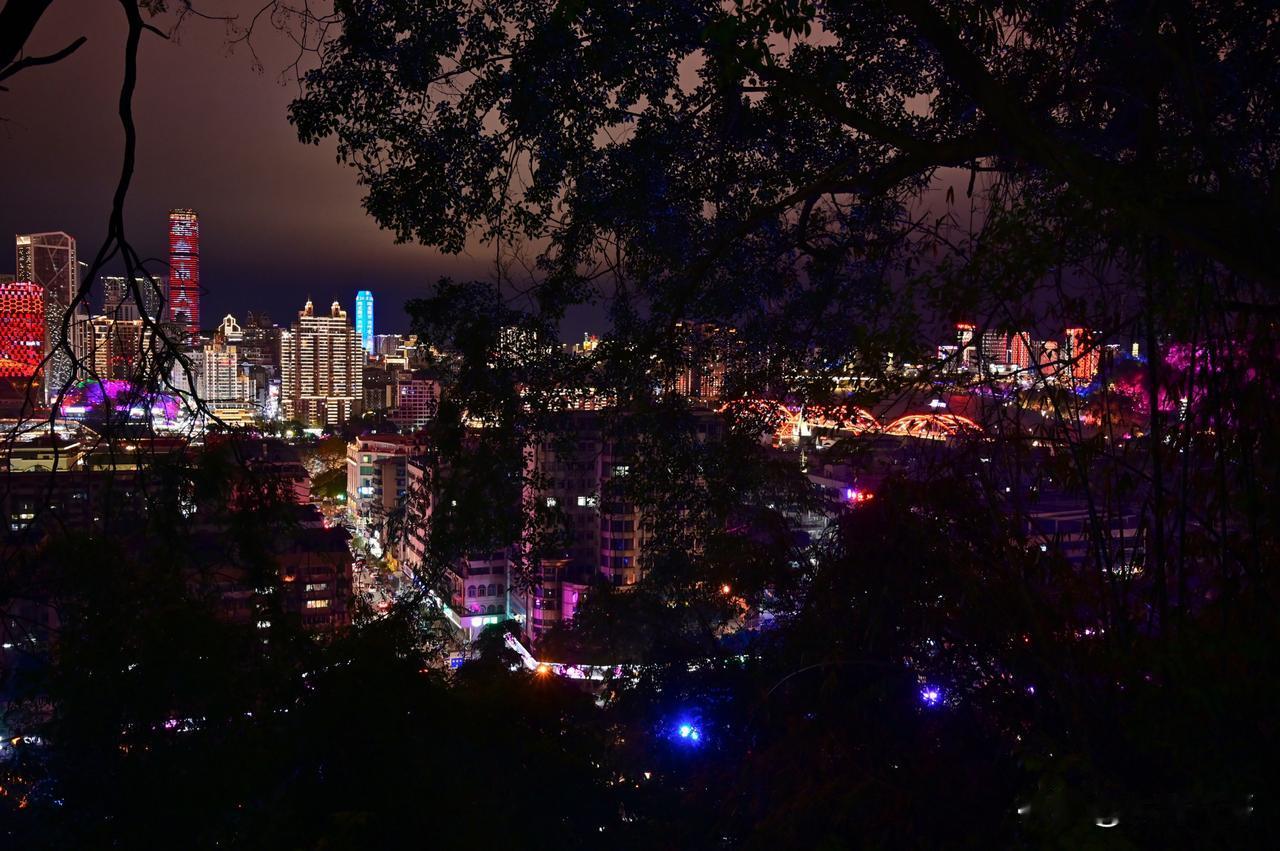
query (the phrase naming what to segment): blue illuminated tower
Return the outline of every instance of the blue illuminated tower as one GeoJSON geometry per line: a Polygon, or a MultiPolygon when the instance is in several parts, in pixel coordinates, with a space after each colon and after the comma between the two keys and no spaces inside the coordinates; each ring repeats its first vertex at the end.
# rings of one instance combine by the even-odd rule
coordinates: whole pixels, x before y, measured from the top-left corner
{"type": "Polygon", "coordinates": [[[357,334],[360,338],[366,353],[372,354],[374,342],[374,327],[373,312],[374,304],[372,292],[365,290],[357,292],[355,303],[355,327],[357,334]]]}

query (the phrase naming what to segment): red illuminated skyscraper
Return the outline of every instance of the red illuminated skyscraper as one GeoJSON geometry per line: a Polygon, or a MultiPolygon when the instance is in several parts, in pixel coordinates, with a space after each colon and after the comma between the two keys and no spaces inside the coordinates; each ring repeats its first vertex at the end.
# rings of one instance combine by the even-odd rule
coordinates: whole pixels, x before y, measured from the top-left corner
{"type": "Polygon", "coordinates": [[[1012,334],[1010,338],[1010,363],[1022,370],[1030,370],[1036,363],[1035,348],[1031,340],[1029,332],[1019,331],[1012,334]]]}
{"type": "Polygon", "coordinates": [[[198,336],[200,329],[199,255],[199,221],[196,213],[188,209],[175,209],[169,213],[169,243],[170,263],[169,286],[169,315],[170,321],[184,328],[192,339],[198,336]]]}
{"type": "Polygon", "coordinates": [[[31,379],[37,375],[44,353],[45,331],[45,289],[36,283],[21,281],[0,282],[0,377],[31,379]]]}
{"type": "Polygon", "coordinates": [[[1071,377],[1077,381],[1085,383],[1091,382],[1097,373],[1100,362],[1100,349],[1093,333],[1083,328],[1067,328],[1065,334],[1066,359],[1069,365],[1071,377]]]}

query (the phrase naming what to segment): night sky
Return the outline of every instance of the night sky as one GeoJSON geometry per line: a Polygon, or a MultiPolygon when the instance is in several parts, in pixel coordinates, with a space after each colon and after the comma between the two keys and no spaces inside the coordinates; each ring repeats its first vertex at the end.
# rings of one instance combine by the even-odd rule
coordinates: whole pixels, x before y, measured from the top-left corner
{"type": "MultiPolygon", "coordinates": [[[[286,120],[286,108],[298,87],[280,81],[279,72],[288,63],[289,43],[265,25],[255,43],[265,69],[259,74],[243,45],[228,56],[226,28],[221,22],[187,19],[175,43],[144,35],[135,108],[139,135],[138,166],[128,200],[126,224],[130,239],[144,257],[164,255],[166,212],[173,207],[193,207],[202,219],[202,325],[212,327],[229,311],[242,320],[246,309],[266,309],[280,325],[292,320],[309,294],[321,305],[336,298],[351,312],[356,290],[368,288],[375,294],[378,331],[400,331],[408,327],[402,302],[422,292],[439,276],[488,277],[488,253],[451,257],[417,245],[399,245],[362,210],[354,171],[335,162],[333,145],[303,146],[286,120]]],[[[103,239],[124,138],[115,112],[123,66],[124,14],[111,0],[62,0],[51,5],[27,47],[33,54],[51,53],[83,34],[89,41],[63,63],[27,70],[8,81],[10,92],[0,92],[0,150],[3,154],[3,203],[0,207],[0,272],[12,273],[15,264],[12,233],[64,230],[77,237],[80,259],[88,263],[103,239]]],[[[257,0],[223,0],[200,8],[244,12],[262,5],[257,0]]]]}

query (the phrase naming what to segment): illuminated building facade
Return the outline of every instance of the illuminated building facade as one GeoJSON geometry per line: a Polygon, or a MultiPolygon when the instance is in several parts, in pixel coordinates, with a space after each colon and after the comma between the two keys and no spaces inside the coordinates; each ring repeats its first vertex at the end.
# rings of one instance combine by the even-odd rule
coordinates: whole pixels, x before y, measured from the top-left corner
{"type": "Polygon", "coordinates": [[[237,345],[231,343],[213,342],[202,347],[199,355],[197,397],[215,412],[234,410],[249,411],[256,407],[257,395],[256,382],[241,372],[237,345]]]}
{"type": "Polygon", "coordinates": [[[1072,379],[1081,383],[1091,382],[1097,373],[1100,361],[1100,348],[1092,333],[1083,328],[1068,328],[1065,332],[1065,346],[1064,357],[1072,379]]]}
{"type": "Polygon", "coordinates": [[[388,418],[402,429],[416,431],[425,427],[436,415],[439,402],[440,384],[438,380],[419,373],[407,373],[403,372],[398,375],[394,389],[395,396],[393,409],[388,418]]]}
{"type": "Polygon", "coordinates": [[[337,425],[348,421],[359,415],[363,401],[363,373],[366,355],[344,309],[335,300],[327,315],[317,314],[310,299],[291,329],[281,333],[281,407],[285,420],[298,420],[308,426],[337,425]]]}
{"type": "Polygon", "coordinates": [[[136,374],[141,370],[144,347],[144,338],[150,339],[150,333],[144,330],[142,319],[117,319],[110,316],[95,316],[89,321],[90,335],[89,352],[79,355],[85,367],[91,368],[93,377],[100,379],[128,379],[140,377],[136,374]]]}
{"type": "Polygon", "coordinates": [[[80,310],[68,320],[67,314],[79,291],[79,271],[76,240],[65,232],[34,233],[16,235],[17,280],[35,283],[44,290],[44,351],[50,355],[45,368],[45,390],[47,399],[52,399],[73,380],[73,359],[67,348],[59,345],[65,324],[71,351],[79,355],[81,349],[87,349],[88,327],[88,308],[80,310]]]}
{"type": "Polygon", "coordinates": [[[350,510],[356,517],[365,519],[381,517],[391,512],[404,500],[407,487],[407,460],[412,456],[420,454],[426,449],[420,438],[409,435],[387,434],[373,434],[359,436],[347,448],[347,502],[350,510]]]}
{"type": "Polygon", "coordinates": [[[169,212],[169,320],[184,330],[191,340],[199,336],[200,326],[199,223],[197,214],[190,209],[176,209],[169,212]]]}
{"type": "Polygon", "coordinates": [[[976,330],[975,325],[968,323],[956,323],[956,347],[959,357],[959,367],[970,367],[975,365],[977,358],[977,350],[973,344],[976,330]]]}
{"type": "Polygon", "coordinates": [[[241,356],[246,362],[268,368],[274,373],[278,373],[281,359],[280,350],[282,329],[273,324],[268,313],[249,311],[241,331],[240,350],[241,356]]]}
{"type": "Polygon", "coordinates": [[[366,290],[362,290],[357,293],[355,301],[355,325],[356,331],[360,338],[362,346],[366,353],[372,354],[374,350],[374,301],[372,293],[366,290]]]}
{"type": "Polygon", "coordinates": [[[1052,340],[1045,340],[1040,348],[1038,360],[1041,372],[1047,376],[1052,377],[1056,376],[1061,366],[1060,357],[1061,353],[1059,344],[1052,340]]]}
{"type": "Polygon", "coordinates": [[[986,330],[981,337],[981,354],[984,365],[994,365],[1001,366],[1010,363],[1009,339],[1010,335],[1004,331],[994,330],[986,330]]]}
{"type": "Polygon", "coordinates": [[[730,360],[737,352],[736,330],[705,322],[678,322],[675,328],[680,349],[680,361],[675,377],[674,389],[676,393],[698,401],[709,402],[717,400],[723,395],[726,369],[730,360]]]}
{"type": "Polygon", "coordinates": [[[376,555],[387,549],[396,550],[387,533],[385,521],[397,508],[406,504],[409,486],[408,463],[410,459],[423,453],[426,447],[419,436],[394,434],[373,434],[361,436],[347,446],[346,500],[350,515],[361,532],[368,537],[376,555]]]}
{"type": "Polygon", "coordinates": [[[162,320],[161,312],[163,301],[163,295],[157,282],[143,278],[135,278],[135,285],[142,298],[140,307],[137,297],[129,286],[128,280],[122,276],[103,276],[100,278],[103,294],[103,315],[114,319],[130,321],[141,319],[144,313],[150,319],[157,322],[162,320]]]}
{"type": "Polygon", "coordinates": [[[1018,331],[1010,335],[1009,362],[1020,370],[1031,370],[1035,364],[1035,352],[1033,343],[1028,332],[1018,331]]]}
{"type": "Polygon", "coordinates": [[[240,344],[243,339],[243,330],[232,314],[228,314],[224,318],[216,330],[214,335],[217,340],[225,344],[240,344]]]}
{"type": "Polygon", "coordinates": [[[36,283],[27,281],[0,282],[0,377],[29,379],[36,378],[44,352],[45,338],[45,290],[36,283]]]}
{"type": "Polygon", "coordinates": [[[17,280],[34,282],[59,301],[64,308],[70,305],[77,295],[79,286],[79,273],[76,244],[76,239],[64,232],[16,235],[17,280]]]}
{"type": "Polygon", "coordinates": [[[374,336],[374,355],[383,356],[394,357],[400,349],[403,342],[403,335],[395,334],[380,334],[374,336]]]}

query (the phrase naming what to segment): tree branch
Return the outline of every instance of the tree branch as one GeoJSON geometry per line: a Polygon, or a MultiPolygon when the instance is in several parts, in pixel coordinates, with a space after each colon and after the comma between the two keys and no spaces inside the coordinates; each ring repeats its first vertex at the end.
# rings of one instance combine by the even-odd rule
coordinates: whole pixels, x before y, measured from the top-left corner
{"type": "Polygon", "coordinates": [[[55,63],[69,56],[77,50],[87,41],[87,37],[81,36],[70,44],[57,52],[43,56],[25,57],[12,63],[0,70],[0,81],[4,80],[27,68],[55,63]]]}

